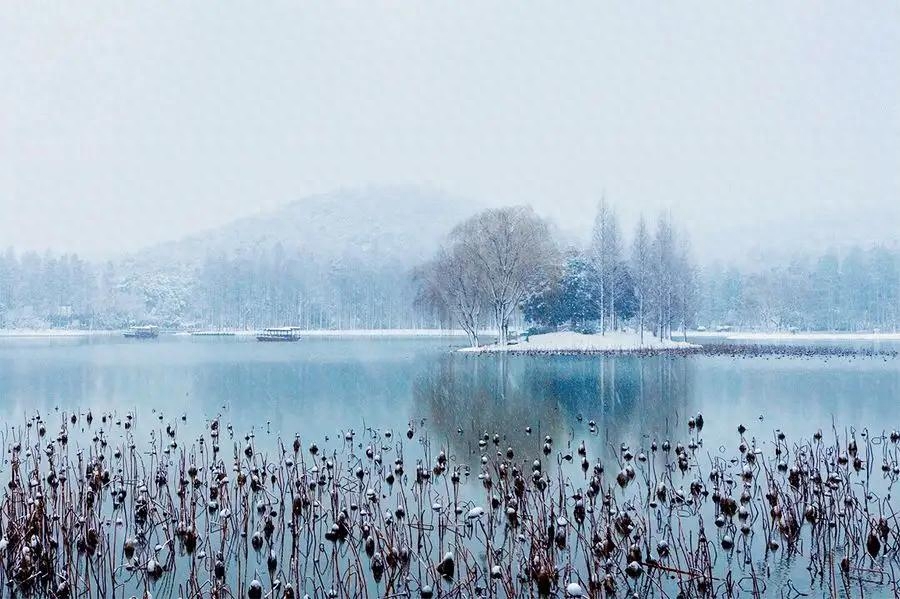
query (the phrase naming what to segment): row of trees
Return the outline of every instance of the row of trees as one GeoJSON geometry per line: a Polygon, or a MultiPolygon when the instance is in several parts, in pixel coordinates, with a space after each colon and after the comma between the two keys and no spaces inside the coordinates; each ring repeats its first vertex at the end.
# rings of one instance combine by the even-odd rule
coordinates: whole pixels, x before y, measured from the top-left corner
{"type": "Polygon", "coordinates": [[[604,200],[600,202],[594,224],[591,242],[581,261],[588,269],[587,276],[580,277],[595,286],[583,294],[594,299],[597,309],[595,314],[602,334],[609,328],[619,329],[620,320],[633,318],[642,338],[645,328],[650,328],[656,336],[671,336],[675,327],[685,328],[693,325],[697,308],[698,272],[691,259],[687,235],[677,233],[667,212],[660,215],[652,235],[642,215],[637,223],[629,249],[625,249],[616,212],[604,200]]]}
{"type": "Polygon", "coordinates": [[[353,260],[336,258],[323,262],[306,253],[285,251],[279,244],[270,250],[232,256],[219,255],[208,257],[198,272],[195,308],[196,318],[202,323],[217,327],[258,328],[276,323],[289,323],[309,329],[350,328],[411,328],[419,325],[417,317],[410,309],[415,296],[415,289],[406,272],[390,265],[377,268],[359,264],[353,260]]]}
{"type": "Polygon", "coordinates": [[[577,329],[597,327],[601,333],[621,327],[625,321],[633,321],[642,336],[645,328],[660,336],[670,335],[677,325],[683,329],[693,324],[697,299],[697,273],[689,258],[687,240],[677,235],[667,215],[661,216],[652,235],[641,218],[627,254],[616,214],[604,200],[600,202],[589,247],[560,251],[551,234],[550,226],[526,206],[483,211],[460,224],[452,231],[443,249],[416,273],[421,285],[420,303],[441,307],[467,334],[473,347],[479,344],[479,330],[487,326],[496,327],[501,345],[508,341],[510,322],[520,310],[526,321],[548,328],[567,326],[577,329]]]}
{"type": "Polygon", "coordinates": [[[165,271],[145,271],[133,268],[128,264],[116,264],[110,261],[98,264],[81,259],[78,255],[27,252],[19,255],[9,248],[0,258],[0,328],[119,328],[137,322],[152,322],[171,326],[181,324],[190,312],[196,288],[196,279],[191,272],[175,270],[165,271]]]}
{"type": "Polygon", "coordinates": [[[170,265],[164,268],[130,262],[93,264],[74,255],[62,255],[7,252],[0,254],[0,328],[119,328],[138,323],[153,323],[168,327],[202,327],[254,329],[287,323],[308,328],[427,328],[440,325],[440,316],[429,310],[411,310],[417,291],[406,270],[388,265],[373,270],[352,260],[333,259],[324,263],[313,256],[284,250],[279,244],[249,252],[210,255],[198,266],[170,265]]]}
{"type": "Polygon", "coordinates": [[[54,324],[70,318],[75,314],[91,312],[100,290],[101,283],[95,267],[73,254],[55,255],[48,253],[42,255],[35,252],[28,252],[19,256],[11,248],[0,255],[0,328],[16,324],[31,325],[38,323],[54,324]]]}
{"type": "Polygon", "coordinates": [[[765,263],[753,269],[710,267],[701,274],[691,261],[688,241],[665,214],[648,224],[641,218],[629,235],[623,234],[614,210],[605,201],[599,204],[590,240],[581,247],[560,247],[549,224],[525,207],[485,211],[456,226],[437,255],[410,278],[406,266],[336,257],[326,260],[275,244],[227,254],[214,254],[193,266],[139,264],[131,261],[92,263],[72,254],[0,252],[0,328],[85,327],[116,328],[143,321],[168,326],[259,328],[276,324],[291,324],[308,328],[463,328],[475,345],[485,327],[496,328],[503,340],[524,321],[546,328],[566,327],[604,332],[627,325],[665,337],[692,325],[770,329],[835,330],[897,330],[900,319],[900,248],[880,245],[796,259],[788,263],[765,263]]]}
{"type": "Polygon", "coordinates": [[[768,264],[756,269],[743,271],[733,268],[714,267],[707,269],[704,277],[699,322],[707,326],[730,325],[741,328],[820,330],[825,331],[896,330],[900,321],[900,250],[882,245],[876,245],[866,249],[853,247],[843,254],[831,251],[817,257],[798,258],[786,264],[768,264]]]}

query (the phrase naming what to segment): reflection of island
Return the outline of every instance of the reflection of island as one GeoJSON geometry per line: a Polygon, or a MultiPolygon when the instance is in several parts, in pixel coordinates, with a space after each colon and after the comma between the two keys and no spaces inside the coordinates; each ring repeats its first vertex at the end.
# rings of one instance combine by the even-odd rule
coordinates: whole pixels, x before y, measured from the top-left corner
{"type": "MultiPolygon", "coordinates": [[[[545,435],[551,435],[558,449],[570,444],[573,449],[583,440],[598,449],[609,442],[617,445],[623,441],[637,447],[649,445],[649,437],[659,438],[670,431],[674,437],[681,432],[694,402],[692,394],[695,362],[689,358],[665,356],[646,357],[624,356],[520,356],[506,355],[469,357],[457,354],[445,356],[428,364],[413,383],[415,403],[430,422],[433,433],[445,434],[454,452],[481,455],[478,440],[483,433],[500,435],[500,450],[509,446],[532,457],[540,452],[545,435]],[[596,421],[596,434],[589,433],[590,420],[596,421]]],[[[493,451],[493,443],[489,443],[488,450],[493,451]]]]}

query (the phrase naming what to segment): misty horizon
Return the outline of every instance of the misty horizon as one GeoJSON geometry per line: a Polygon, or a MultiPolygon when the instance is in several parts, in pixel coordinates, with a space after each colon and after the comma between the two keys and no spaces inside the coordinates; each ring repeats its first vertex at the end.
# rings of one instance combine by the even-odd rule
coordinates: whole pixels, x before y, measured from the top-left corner
{"type": "MultiPolygon", "coordinates": [[[[109,248],[92,250],[75,243],[70,246],[43,245],[40,237],[33,238],[33,243],[7,243],[0,247],[2,251],[12,250],[19,254],[31,252],[54,255],[72,254],[94,262],[119,261],[162,250],[173,245],[203,239],[218,232],[261,219],[271,218],[293,208],[303,209],[305,202],[327,201],[340,211],[344,197],[383,196],[387,202],[393,195],[410,193],[439,198],[447,202],[464,206],[472,212],[516,205],[533,206],[529,204],[497,204],[479,203],[471,198],[453,197],[429,186],[407,184],[349,187],[316,194],[267,207],[258,207],[252,211],[225,219],[220,218],[183,230],[174,230],[157,238],[142,239],[139,235],[132,243],[109,248]]],[[[820,243],[805,245],[778,244],[766,245],[754,238],[740,240],[730,248],[741,253],[701,251],[710,246],[710,241],[703,231],[698,231],[682,219],[676,210],[663,208],[659,213],[638,212],[633,221],[622,218],[625,238],[630,239],[639,218],[652,222],[660,212],[671,215],[678,230],[686,233],[690,239],[692,252],[700,265],[706,267],[729,267],[750,268],[757,260],[773,260],[777,263],[787,264],[793,261],[813,258],[823,253],[835,253],[841,255],[854,248],[860,247],[866,249],[881,246],[895,249],[898,245],[898,237],[888,235],[880,239],[862,237],[855,238],[844,235],[836,228],[833,234],[820,243]]],[[[585,247],[589,242],[593,217],[585,217],[575,221],[562,221],[541,210],[537,210],[554,228],[560,247],[585,247]]],[[[628,214],[627,205],[608,200],[617,215],[628,214]]],[[[434,240],[436,244],[443,243],[453,228],[448,226],[434,240]]],[[[593,215],[599,201],[584,205],[583,214],[593,215]]],[[[139,231],[141,220],[133,224],[139,231]]],[[[609,198],[605,193],[601,198],[609,198]]]]}
{"type": "Polygon", "coordinates": [[[176,13],[153,7],[65,6],[54,12],[7,6],[0,33],[0,72],[5,85],[0,101],[0,246],[109,258],[200,233],[319,194],[394,185],[422,187],[484,207],[528,204],[568,233],[585,238],[598,199],[607,197],[629,229],[639,216],[669,210],[691,237],[698,260],[746,261],[748,255],[815,253],[823,248],[896,242],[900,210],[900,79],[900,9],[891,3],[859,7],[708,6],[702,11],[599,6],[504,9],[500,4],[452,8],[413,3],[384,12],[379,6],[218,10],[184,6],[176,13]]]}

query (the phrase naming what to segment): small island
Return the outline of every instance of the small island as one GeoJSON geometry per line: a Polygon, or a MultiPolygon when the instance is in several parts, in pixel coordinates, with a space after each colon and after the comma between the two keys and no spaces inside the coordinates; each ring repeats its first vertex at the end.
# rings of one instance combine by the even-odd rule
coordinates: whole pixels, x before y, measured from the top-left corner
{"type": "Polygon", "coordinates": [[[653,353],[661,351],[695,350],[701,346],[692,343],[664,338],[662,339],[645,332],[643,339],[639,333],[623,331],[609,332],[604,334],[594,333],[581,333],[574,331],[560,331],[527,336],[516,342],[504,345],[492,344],[462,348],[457,351],[473,353],[503,352],[525,354],[587,354],[610,353],[653,353]]]}
{"type": "Polygon", "coordinates": [[[643,354],[697,350],[699,346],[686,342],[686,330],[695,326],[698,304],[698,272],[690,256],[688,236],[678,233],[668,214],[660,214],[653,232],[640,217],[629,250],[625,250],[616,212],[601,198],[588,245],[564,247],[554,236],[552,225],[525,206],[486,210],[456,225],[437,254],[416,272],[420,288],[419,303],[451,318],[467,336],[469,346],[460,350],[472,353],[505,352],[540,354],[623,353],[643,354]],[[485,344],[480,336],[486,325],[497,335],[493,344],[485,344]],[[510,334],[512,324],[529,328],[523,337],[510,334]],[[678,330],[683,341],[672,339],[678,330]]]}

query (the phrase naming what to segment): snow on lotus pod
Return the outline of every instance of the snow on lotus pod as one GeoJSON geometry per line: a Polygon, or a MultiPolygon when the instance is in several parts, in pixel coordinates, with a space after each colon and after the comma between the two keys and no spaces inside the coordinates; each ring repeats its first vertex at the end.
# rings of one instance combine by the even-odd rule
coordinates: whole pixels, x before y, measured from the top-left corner
{"type": "Polygon", "coordinates": [[[146,565],[146,569],[148,574],[153,577],[158,577],[162,575],[162,566],[154,559],[150,559],[146,565]]]}
{"type": "Polygon", "coordinates": [[[630,577],[634,579],[638,578],[642,574],[643,570],[640,564],[636,561],[631,561],[628,565],[625,570],[626,574],[630,577]]]}
{"type": "Polygon", "coordinates": [[[455,571],[455,567],[453,555],[451,552],[447,552],[437,567],[437,571],[444,579],[452,579],[455,571]]]}

